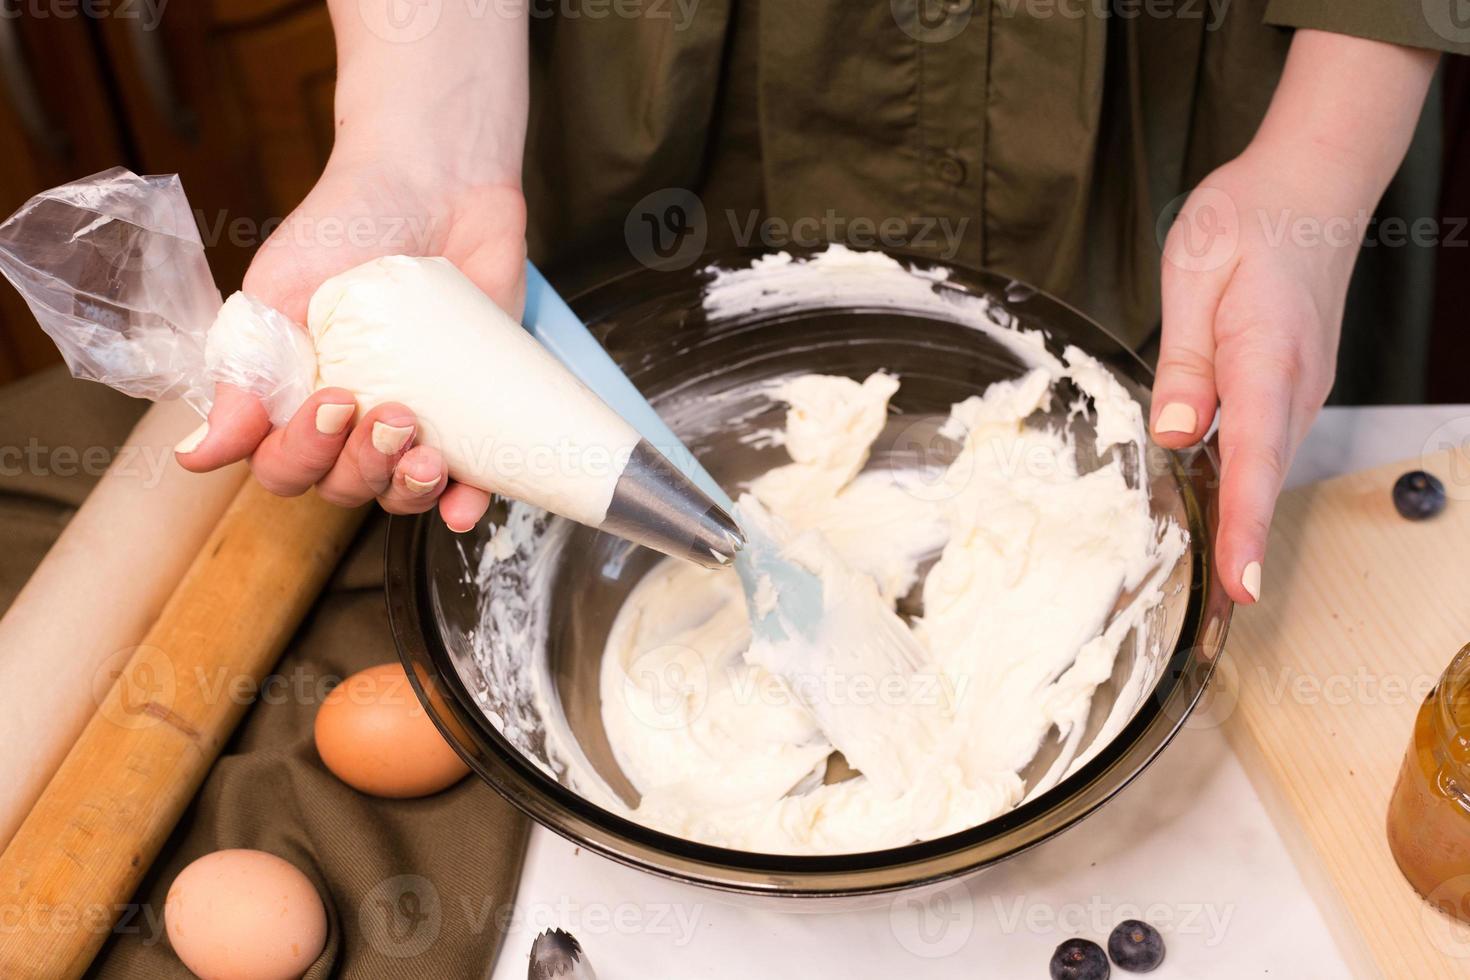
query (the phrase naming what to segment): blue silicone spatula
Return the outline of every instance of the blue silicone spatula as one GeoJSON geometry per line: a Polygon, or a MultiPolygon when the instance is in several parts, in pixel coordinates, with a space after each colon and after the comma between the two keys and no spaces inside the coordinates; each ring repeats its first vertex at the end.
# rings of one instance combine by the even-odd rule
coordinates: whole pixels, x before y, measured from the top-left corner
{"type": "MultiPolygon", "coordinates": [[[[528,262],[524,325],[545,347],[705,493],[728,512],[734,511],[734,502],[683,443],[535,266],[528,262]]],[[[822,588],[817,577],[781,558],[778,547],[760,531],[746,528],[747,544],[738,554],[735,563],[753,611],[753,596],[762,576],[769,577],[777,598],[777,608],[759,617],[755,627],[779,640],[793,624],[801,632],[814,629],[822,608],[822,588]]]]}

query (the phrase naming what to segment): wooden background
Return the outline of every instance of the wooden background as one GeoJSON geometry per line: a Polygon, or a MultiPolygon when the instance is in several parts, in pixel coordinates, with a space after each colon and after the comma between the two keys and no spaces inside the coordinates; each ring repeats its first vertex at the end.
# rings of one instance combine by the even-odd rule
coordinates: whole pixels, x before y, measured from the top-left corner
{"type": "MultiPolygon", "coordinates": [[[[321,0],[186,0],[167,3],[156,25],[150,18],[150,4],[132,0],[97,0],[114,14],[93,19],[81,15],[80,8],[4,1],[0,23],[0,215],[7,215],[40,190],[121,164],[140,173],[180,172],[209,250],[211,266],[225,294],[235,289],[269,219],[281,219],[306,194],[326,161],[333,134],[334,43],[327,11],[321,0]]],[[[60,360],[13,288],[0,283],[0,384],[60,360]]]]}

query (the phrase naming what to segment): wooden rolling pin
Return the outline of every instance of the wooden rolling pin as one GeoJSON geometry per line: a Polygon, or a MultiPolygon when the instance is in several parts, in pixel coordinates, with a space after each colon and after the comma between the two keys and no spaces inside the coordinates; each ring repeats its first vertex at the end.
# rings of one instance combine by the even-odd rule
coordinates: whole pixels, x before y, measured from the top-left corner
{"type": "Polygon", "coordinates": [[[173,461],[173,446],[200,423],[198,415],[183,402],[169,401],[152,406],[129,436],[124,448],[76,513],[0,621],[0,771],[0,851],[8,843],[79,736],[114,676],[153,623],[247,476],[243,462],[206,475],[186,472],[173,461]]]}
{"type": "Polygon", "coordinates": [[[339,559],[367,510],[334,508],[312,494],[294,499],[275,498],[249,479],[216,526],[152,627],[0,859],[0,908],[7,909],[7,928],[0,931],[0,976],[10,980],[55,980],[82,976],[247,707],[246,699],[231,696],[243,677],[254,689],[270,670],[339,559]]]}

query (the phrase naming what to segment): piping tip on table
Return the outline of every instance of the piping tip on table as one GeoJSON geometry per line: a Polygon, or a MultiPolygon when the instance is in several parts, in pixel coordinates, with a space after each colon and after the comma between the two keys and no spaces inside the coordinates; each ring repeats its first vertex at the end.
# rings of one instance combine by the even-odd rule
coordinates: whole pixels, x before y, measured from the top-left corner
{"type": "Polygon", "coordinates": [[[577,940],[569,933],[559,929],[549,929],[537,936],[531,947],[528,980],[595,980],[596,974],[577,940]]]}

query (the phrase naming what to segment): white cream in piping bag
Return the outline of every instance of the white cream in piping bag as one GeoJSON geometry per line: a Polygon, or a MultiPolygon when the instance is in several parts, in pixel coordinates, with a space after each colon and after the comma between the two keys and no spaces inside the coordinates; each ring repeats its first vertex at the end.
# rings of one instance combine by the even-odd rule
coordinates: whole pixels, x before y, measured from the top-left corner
{"type": "Polygon", "coordinates": [[[455,480],[534,504],[593,527],[602,524],[618,481],[639,438],[636,431],[567,370],[558,360],[446,259],[391,256],[367,262],[327,280],[311,297],[306,333],[268,331],[257,303],[240,293],[227,300],[207,337],[207,359],[246,374],[252,361],[299,364],[296,404],[312,390],[333,385],[354,393],[361,411],[392,401],[408,406],[417,417],[416,443],[438,448],[455,480]],[[290,339],[295,348],[264,359],[261,352],[290,339]]]}
{"type": "Polygon", "coordinates": [[[602,720],[616,761],[641,798],[635,808],[624,803],[585,761],[563,718],[545,666],[524,660],[547,638],[542,588],[557,557],[556,533],[518,505],[481,562],[479,584],[487,593],[477,659],[488,674],[481,695],[509,738],[594,802],[667,833],[733,848],[780,853],[844,853],[896,846],[971,828],[1017,805],[1029,792],[1020,775],[1051,735],[1061,744],[1056,759],[1029,787],[1032,795],[1049,788],[1106,744],[1130,717],[1157,674],[1150,615],[1187,541],[1180,527],[1152,518],[1146,490],[1130,485],[1129,472],[1141,472],[1145,432],[1141,409],[1105,367],[1075,348],[1056,358],[1036,334],[1014,330],[982,300],[936,286],[936,276],[910,272],[886,257],[834,248],[804,263],[781,256],[716,277],[705,298],[711,318],[816,305],[831,296],[846,304],[913,308],[987,332],[1020,356],[1030,371],[954,405],[942,431],[958,444],[951,463],[937,472],[863,469],[902,380],[878,371],[864,380],[807,374],[774,386],[770,395],[789,407],[781,442],[792,460],[753,481],[737,510],[772,521],[792,558],[819,571],[835,603],[875,603],[884,616],[915,586],[921,560],[939,553],[922,586],[923,615],[902,627],[925,659],[924,684],[834,676],[812,676],[816,697],[934,697],[939,722],[899,732],[882,729],[900,714],[874,710],[874,738],[891,740],[904,785],[882,785],[862,775],[824,784],[834,750],[772,664],[802,651],[752,649],[745,601],[735,576],[666,559],[639,583],[623,607],[607,641],[601,669],[602,720]],[[1086,394],[1103,464],[1083,473],[1070,435],[1025,421],[1050,405],[1063,378],[1086,394]],[[1096,688],[1111,677],[1122,645],[1134,645],[1133,670],[1092,744],[1081,745],[1096,688]]]}

